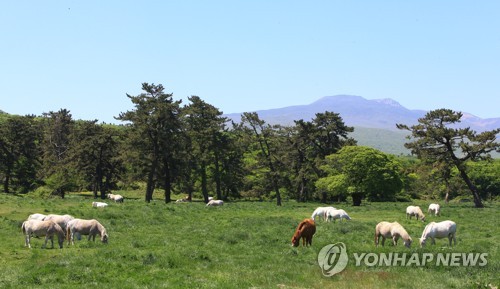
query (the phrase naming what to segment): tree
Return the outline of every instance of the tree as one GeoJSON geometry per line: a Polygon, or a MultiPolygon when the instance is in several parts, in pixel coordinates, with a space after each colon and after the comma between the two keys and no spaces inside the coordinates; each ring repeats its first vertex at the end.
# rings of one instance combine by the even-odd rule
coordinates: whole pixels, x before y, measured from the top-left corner
{"type": "Polygon", "coordinates": [[[252,136],[255,141],[258,145],[260,152],[261,159],[269,171],[268,176],[272,183],[273,188],[276,194],[277,205],[281,206],[280,184],[279,165],[280,165],[277,156],[277,150],[280,145],[273,144],[273,140],[276,140],[276,130],[259,118],[257,113],[253,112],[254,113],[244,112],[241,118],[241,126],[247,133],[247,135],[252,136]]]}
{"type": "Polygon", "coordinates": [[[71,189],[74,184],[72,178],[74,176],[70,170],[68,154],[70,147],[70,137],[72,133],[74,122],[69,110],[61,109],[57,112],[51,112],[43,114],[44,119],[42,120],[43,128],[42,155],[43,170],[42,175],[47,185],[53,190],[52,194],[58,195],[64,198],[65,192],[71,189]]]}
{"type": "Polygon", "coordinates": [[[95,198],[99,197],[97,192],[100,191],[100,196],[103,200],[111,188],[120,172],[123,170],[121,162],[119,158],[118,146],[119,131],[112,126],[100,125],[96,123],[98,121],[80,121],[76,123],[74,132],[72,136],[71,153],[71,163],[81,178],[91,186],[95,198]]]}
{"type": "Polygon", "coordinates": [[[144,92],[137,96],[126,95],[135,106],[134,110],[128,111],[120,114],[117,118],[118,120],[127,121],[131,127],[130,132],[130,140],[133,144],[133,147],[140,151],[139,155],[143,158],[140,162],[142,169],[147,175],[147,184],[145,196],[146,203],[152,201],[158,175],[161,174],[160,179],[162,179],[165,191],[165,202],[170,202],[170,198],[172,186],[171,183],[173,178],[172,171],[175,160],[173,157],[176,149],[176,139],[181,130],[181,124],[179,118],[181,101],[173,101],[173,94],[166,94],[162,85],[143,83],[141,88],[144,92]]]}
{"type": "Polygon", "coordinates": [[[3,176],[3,189],[5,193],[10,193],[11,188],[20,193],[25,193],[34,188],[38,181],[36,173],[40,165],[40,158],[37,144],[40,139],[38,125],[35,120],[34,116],[10,116],[4,120],[0,126],[0,175],[3,176]]]}
{"type": "Polygon", "coordinates": [[[188,98],[191,103],[183,109],[184,119],[187,127],[186,131],[190,139],[192,159],[193,158],[197,173],[201,180],[201,189],[205,202],[208,203],[208,170],[210,165],[212,169],[214,181],[216,186],[216,191],[217,199],[222,199],[221,188],[221,160],[224,153],[223,148],[223,135],[225,128],[226,118],[221,116],[223,113],[213,106],[207,103],[197,96],[192,96],[188,98]]]}
{"type": "MultiPolygon", "coordinates": [[[[356,141],[348,137],[348,133],[354,131],[354,128],[346,126],[339,114],[327,111],[323,113],[317,113],[314,119],[310,122],[302,120],[296,121],[288,138],[290,146],[289,154],[293,155],[289,159],[293,160],[292,166],[295,170],[295,180],[298,192],[298,200],[306,201],[308,194],[307,189],[312,190],[314,182],[319,178],[323,177],[323,171],[318,168],[323,164],[325,156],[335,153],[346,145],[356,145],[356,141]]],[[[326,202],[326,192],[322,191],[322,202],[326,202]]]]}
{"type": "Polygon", "coordinates": [[[500,129],[478,133],[468,128],[452,128],[455,124],[459,123],[463,115],[461,112],[456,112],[449,109],[439,109],[428,112],[423,118],[418,119],[418,124],[410,127],[404,124],[396,124],[399,129],[407,130],[412,133],[408,138],[414,140],[405,144],[405,147],[411,150],[412,154],[427,162],[436,162],[448,166],[453,166],[458,170],[461,177],[469,189],[473,197],[476,209],[483,207],[482,201],[477,189],[468,175],[466,166],[467,162],[491,158],[489,153],[493,151],[500,151],[500,145],[496,140],[500,129]]]}
{"type": "Polygon", "coordinates": [[[331,195],[340,195],[345,188],[352,197],[354,206],[359,206],[362,198],[366,197],[370,200],[377,201],[394,200],[396,194],[400,192],[403,186],[402,180],[399,173],[400,167],[398,163],[388,155],[375,149],[362,146],[344,146],[338,153],[330,155],[326,157],[326,165],[322,167],[327,176],[318,180],[317,184],[320,188],[328,190],[331,195]]]}

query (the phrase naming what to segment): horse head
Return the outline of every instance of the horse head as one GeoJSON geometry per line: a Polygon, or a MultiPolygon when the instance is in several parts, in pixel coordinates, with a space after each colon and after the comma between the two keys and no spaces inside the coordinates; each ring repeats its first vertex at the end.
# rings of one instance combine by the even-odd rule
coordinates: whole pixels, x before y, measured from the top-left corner
{"type": "Polygon", "coordinates": [[[108,243],[108,237],[107,233],[105,233],[101,235],[101,242],[106,243],[108,243]]]}

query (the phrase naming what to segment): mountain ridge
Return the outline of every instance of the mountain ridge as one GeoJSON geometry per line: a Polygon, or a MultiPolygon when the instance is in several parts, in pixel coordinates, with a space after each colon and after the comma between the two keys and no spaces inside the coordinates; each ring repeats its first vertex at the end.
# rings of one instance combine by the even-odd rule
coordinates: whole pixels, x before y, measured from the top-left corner
{"type": "MultiPolygon", "coordinates": [[[[327,111],[338,113],[346,125],[354,127],[355,131],[349,135],[357,140],[358,144],[375,148],[387,153],[398,155],[409,155],[410,151],[404,147],[404,143],[408,141],[406,137],[410,133],[396,128],[397,123],[405,124],[409,126],[417,124],[419,118],[424,117],[427,111],[423,110],[414,110],[406,108],[395,100],[389,98],[368,100],[360,96],[343,95],[326,96],[306,105],[299,105],[256,111],[261,119],[269,124],[294,125],[293,121],[302,119],[308,121],[314,118],[316,113],[321,113],[327,111]]],[[[484,119],[463,111],[462,121],[456,127],[468,127],[479,132],[500,128],[500,118],[490,118],[484,119]]],[[[241,120],[241,113],[233,113],[223,115],[237,122],[241,120]]]]}
{"type": "MultiPolygon", "coordinates": [[[[413,125],[418,123],[418,119],[425,116],[427,111],[423,110],[409,109],[403,106],[398,102],[390,98],[368,100],[360,96],[350,95],[337,95],[333,96],[325,96],[309,104],[303,105],[297,105],[256,111],[261,119],[270,124],[293,125],[295,120],[303,119],[308,121],[314,118],[315,114],[330,111],[340,114],[345,124],[349,126],[384,129],[397,131],[396,124],[400,123],[408,125],[413,125]]],[[[470,127],[478,132],[495,129],[500,127],[500,118],[488,118],[484,119],[463,111],[463,117],[459,127],[470,127]]],[[[236,122],[240,121],[240,117],[241,113],[224,114],[236,122]]]]}

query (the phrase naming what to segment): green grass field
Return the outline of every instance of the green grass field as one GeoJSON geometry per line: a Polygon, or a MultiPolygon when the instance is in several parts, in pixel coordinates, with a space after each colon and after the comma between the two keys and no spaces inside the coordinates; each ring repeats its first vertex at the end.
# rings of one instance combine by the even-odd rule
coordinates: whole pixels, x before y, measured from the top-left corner
{"type": "MultiPolygon", "coordinates": [[[[457,247],[449,248],[445,239],[437,240],[437,244],[420,248],[417,243],[425,223],[405,219],[405,209],[410,203],[365,203],[358,208],[345,204],[333,204],[333,206],[345,209],[353,219],[349,222],[331,223],[318,222],[312,247],[291,248],[290,240],[297,225],[302,219],[309,217],[318,203],[285,202],[281,208],[270,202],[228,202],[222,207],[207,208],[202,202],[164,204],[160,199],[148,204],[143,201],[142,196],[127,192],[120,192],[127,198],[123,204],[111,204],[105,209],[92,208],[90,194],[70,194],[64,199],[43,199],[24,196],[0,195],[0,228],[1,232],[0,253],[0,288],[250,288],[491,288],[500,285],[499,239],[499,203],[487,203],[485,209],[474,209],[470,203],[442,204],[442,217],[426,216],[429,221],[452,220],[457,223],[457,247]],[[323,246],[344,241],[349,254],[366,252],[435,253],[457,252],[464,253],[487,253],[488,264],[483,267],[447,267],[434,265],[401,267],[355,266],[354,260],[350,260],[345,271],[331,277],[323,277],[316,257],[323,246]],[[90,242],[83,238],[73,246],[53,249],[42,249],[43,239],[32,238],[32,249],[25,248],[20,226],[28,215],[36,212],[43,213],[70,214],[78,218],[97,219],[108,229],[110,243],[90,242]],[[396,248],[388,244],[384,247],[374,248],[374,226],[383,220],[400,222],[412,236],[414,243],[409,250],[400,243],[396,248]]],[[[420,200],[417,204],[426,209],[428,204],[420,200]]]]}

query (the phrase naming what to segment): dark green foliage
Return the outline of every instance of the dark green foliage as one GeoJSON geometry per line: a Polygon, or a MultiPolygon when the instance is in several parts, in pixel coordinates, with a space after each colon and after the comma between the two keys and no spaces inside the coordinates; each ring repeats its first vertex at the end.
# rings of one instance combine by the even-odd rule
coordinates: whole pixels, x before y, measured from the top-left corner
{"type": "Polygon", "coordinates": [[[66,192],[75,188],[72,169],[69,164],[70,159],[68,154],[70,150],[70,138],[73,131],[74,122],[69,111],[65,109],[62,109],[57,112],[44,113],[41,121],[43,134],[41,150],[42,152],[42,168],[41,175],[48,187],[52,190],[53,194],[64,198],[66,192]]]}
{"type": "Polygon", "coordinates": [[[3,190],[6,194],[10,192],[25,193],[34,189],[38,181],[36,174],[40,166],[40,156],[37,145],[40,139],[39,126],[34,117],[35,116],[13,116],[6,119],[0,123],[0,176],[3,176],[3,190]]]}
{"type": "Polygon", "coordinates": [[[231,147],[229,141],[232,140],[225,136],[226,132],[225,124],[228,120],[222,116],[222,112],[213,106],[205,102],[198,96],[189,97],[190,104],[183,109],[183,119],[186,129],[186,133],[189,139],[190,148],[187,154],[192,166],[198,168],[193,171],[193,178],[199,178],[201,181],[201,191],[205,201],[208,202],[208,179],[209,167],[212,171],[212,174],[215,185],[215,192],[217,199],[222,199],[222,182],[223,160],[225,155],[229,153],[228,149],[231,147]]]}
{"type": "Polygon", "coordinates": [[[116,189],[116,182],[123,171],[122,161],[119,157],[119,153],[121,137],[120,131],[116,128],[111,126],[99,125],[94,121],[81,121],[76,123],[72,139],[70,165],[75,168],[76,173],[82,180],[84,188],[92,190],[96,199],[98,196],[97,192],[100,191],[101,200],[105,198],[106,193],[112,189],[116,189]]]}

